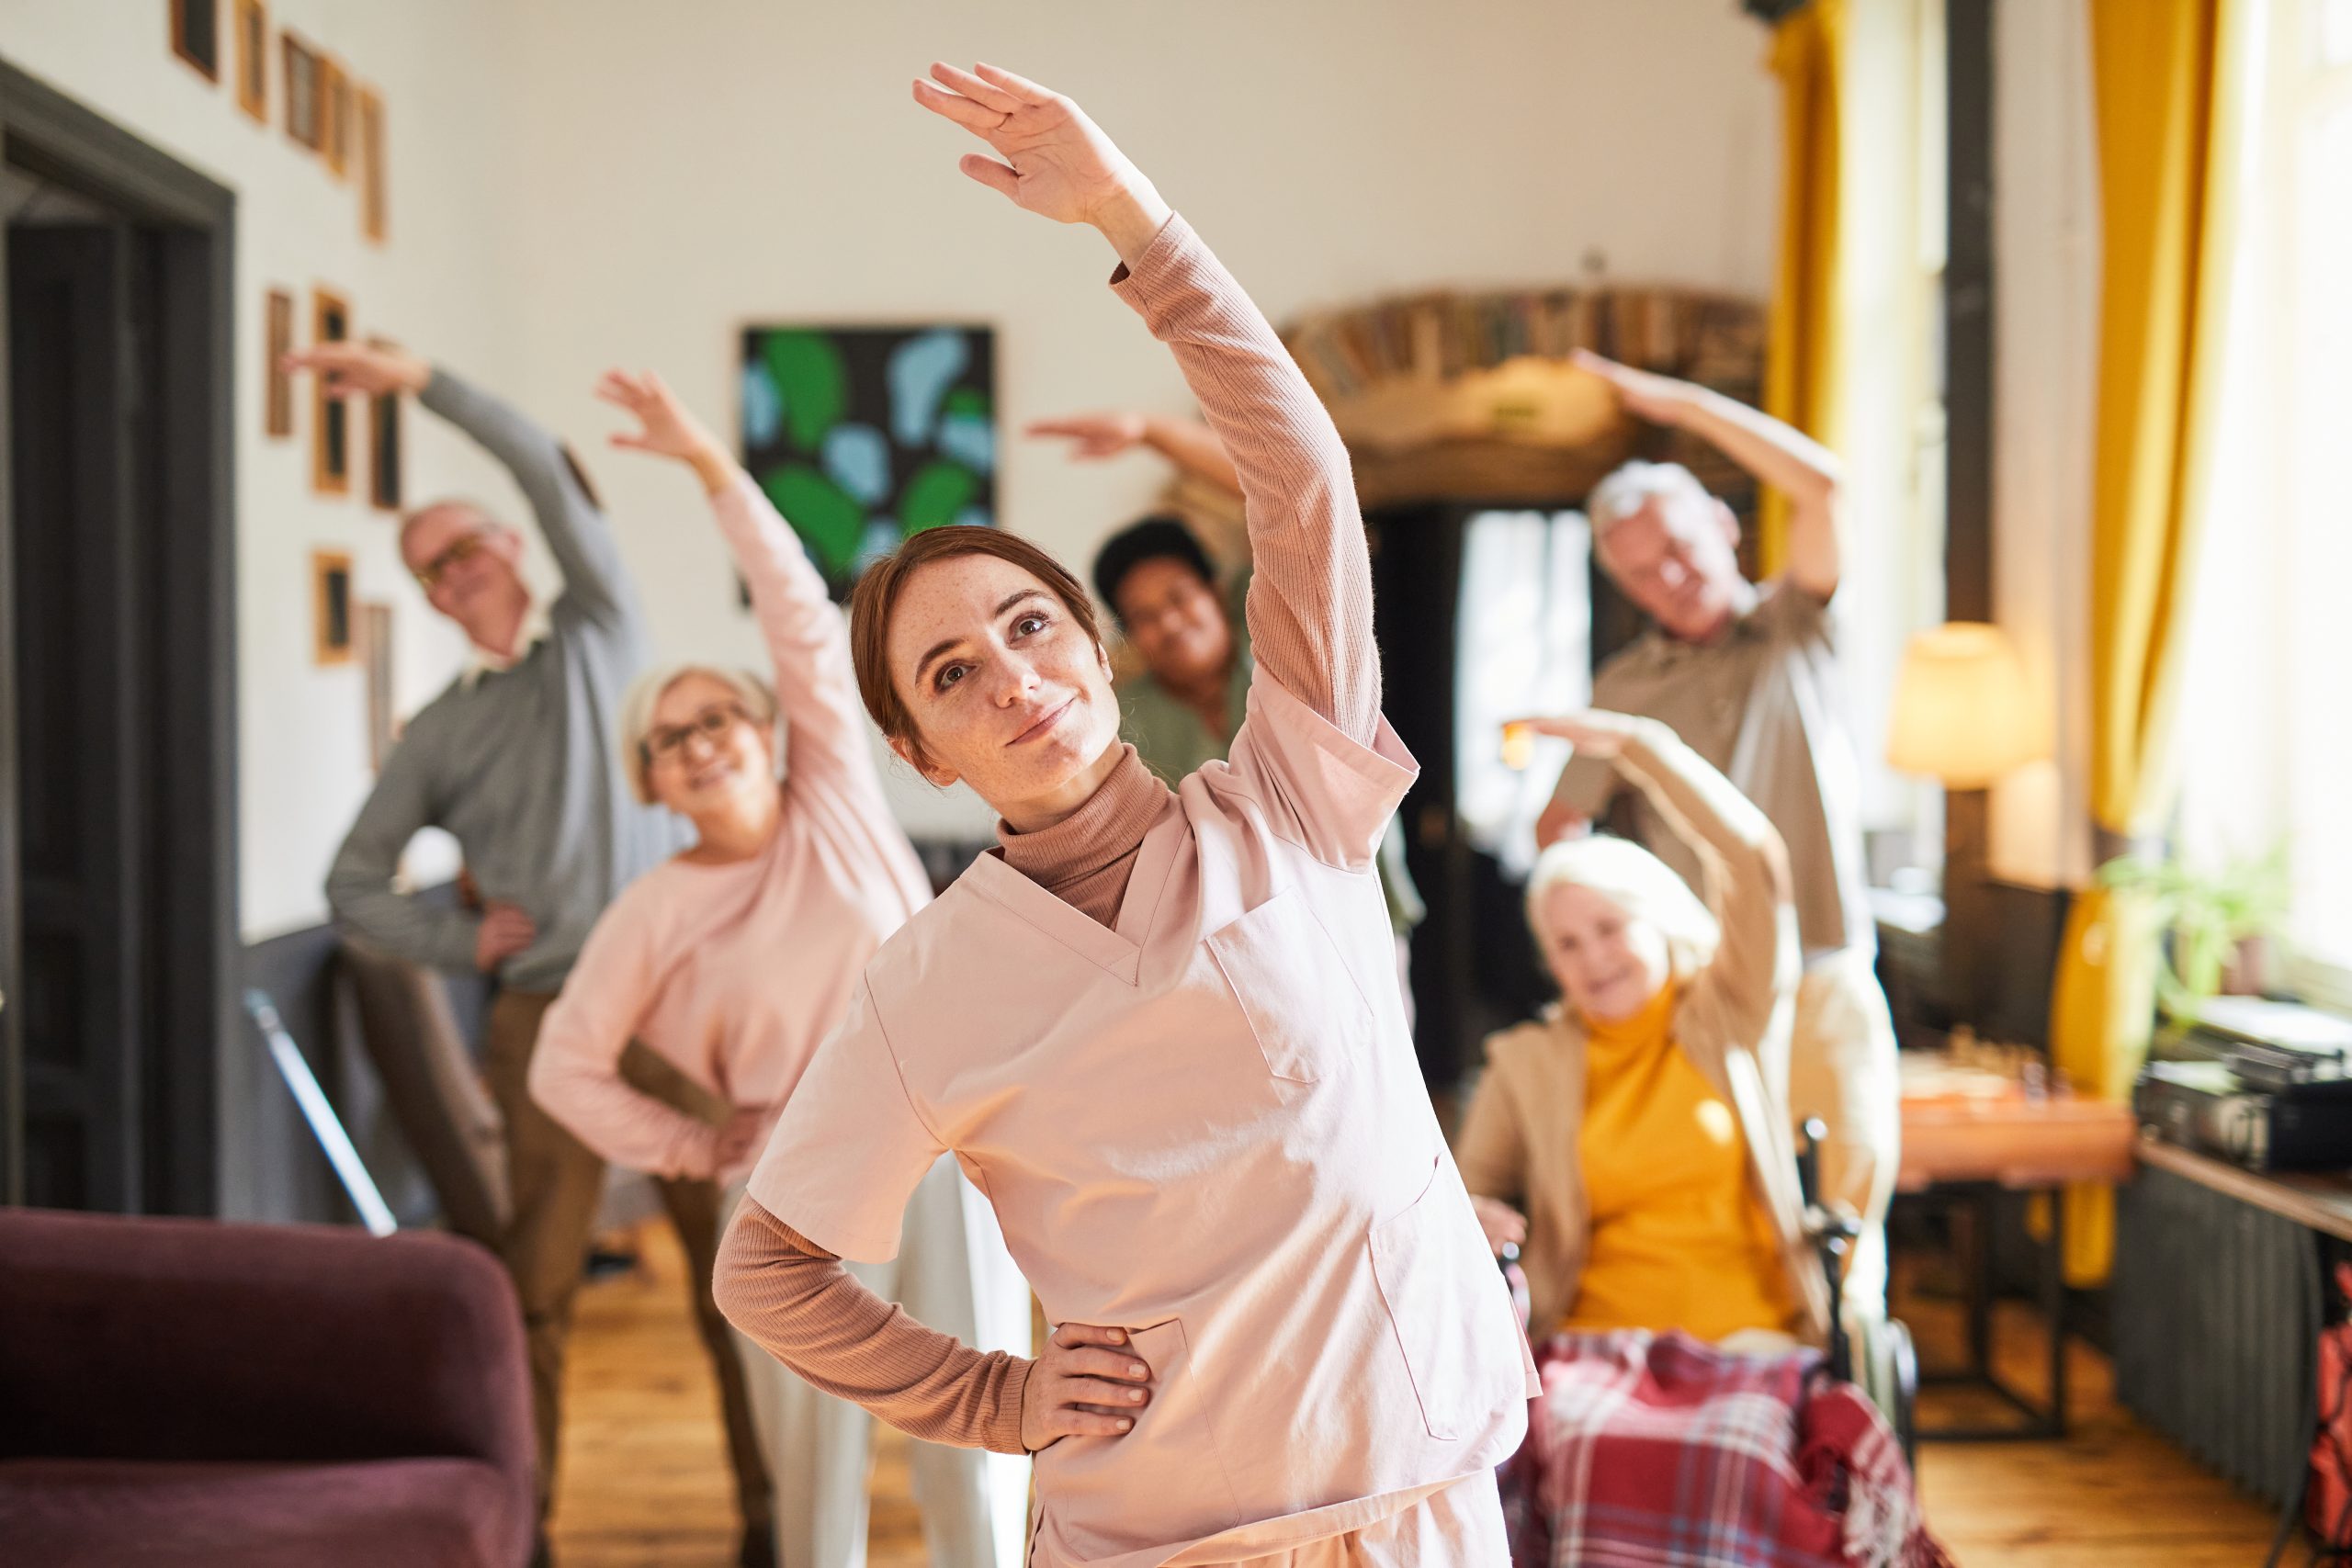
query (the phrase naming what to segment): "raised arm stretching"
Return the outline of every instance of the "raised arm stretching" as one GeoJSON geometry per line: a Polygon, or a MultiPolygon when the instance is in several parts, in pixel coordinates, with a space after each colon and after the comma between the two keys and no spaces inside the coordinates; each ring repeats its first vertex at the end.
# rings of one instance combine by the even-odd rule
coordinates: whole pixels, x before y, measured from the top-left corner
{"type": "Polygon", "coordinates": [[[1224,266],[1109,139],[1069,99],[1009,73],[968,73],[940,66],[915,90],[921,102],[986,141],[1006,164],[975,153],[962,159],[964,172],[1030,210],[1059,221],[1091,224],[1106,236],[1124,263],[1114,285],[1173,353],[1218,442],[1232,462],[1245,502],[1254,570],[1247,613],[1258,667],[1356,740],[1370,745],[1379,721],[1380,677],[1373,634],[1370,564],[1347,454],[1335,426],[1267,321],[1224,266]]]}
{"type": "Polygon", "coordinates": [[[1080,460],[1097,460],[1117,456],[1140,445],[1158,453],[1182,472],[1238,496],[1243,493],[1239,474],[1214,431],[1200,420],[1151,415],[1125,410],[1061,416],[1032,423],[1023,433],[1033,437],[1068,439],[1073,443],[1069,455],[1080,460]]]}
{"type": "Polygon", "coordinates": [[[1835,593],[1841,574],[1842,466],[1834,453],[1794,428],[1754,408],[1688,382],[1629,367],[1580,349],[1574,356],[1577,364],[1611,382],[1630,412],[1651,422],[1686,430],[1715,446],[1760,482],[1784,494],[1791,503],[1785,572],[1790,582],[1825,602],[1835,593]]]}

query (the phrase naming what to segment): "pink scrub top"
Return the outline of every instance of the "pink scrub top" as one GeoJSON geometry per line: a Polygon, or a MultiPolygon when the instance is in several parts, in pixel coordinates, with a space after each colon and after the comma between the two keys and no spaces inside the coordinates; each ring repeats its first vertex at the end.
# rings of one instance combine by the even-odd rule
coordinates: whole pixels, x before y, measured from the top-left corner
{"type": "Polygon", "coordinates": [[[1039,1561],[1107,1568],[1227,1561],[1363,1529],[1508,1457],[1520,1444],[1535,1381],[1532,1359],[1431,1110],[1403,1015],[1374,851],[1417,768],[1384,720],[1367,749],[1260,668],[1229,758],[1190,775],[1145,837],[1114,929],[1104,927],[988,853],[886,944],[867,967],[842,1029],[818,1049],[751,1180],[752,1196],[811,1242],[853,1259],[889,1258],[908,1197],[941,1150],[952,1151],[993,1208],[1050,1321],[1125,1326],[1154,1373],[1154,1397],[1125,1437],[1064,1438],[1037,1454],[1039,1561]]]}

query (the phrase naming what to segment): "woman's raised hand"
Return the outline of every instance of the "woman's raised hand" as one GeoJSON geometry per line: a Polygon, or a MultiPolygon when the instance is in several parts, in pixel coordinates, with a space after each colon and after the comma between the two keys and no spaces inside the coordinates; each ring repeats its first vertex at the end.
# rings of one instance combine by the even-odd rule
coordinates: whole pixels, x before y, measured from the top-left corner
{"type": "Polygon", "coordinates": [[[638,421],[639,430],[616,432],[609,439],[615,447],[646,452],[683,461],[695,468],[710,490],[718,491],[732,479],[735,469],[733,459],[718,439],[682,404],[660,376],[650,371],[636,375],[617,368],[605,371],[595,388],[596,397],[624,410],[638,421]]]}
{"type": "Polygon", "coordinates": [[[1511,721],[1511,725],[1524,725],[1535,732],[1568,740],[1577,752],[1600,760],[1612,759],[1621,753],[1624,741],[1637,731],[1644,721],[1623,714],[1594,709],[1555,716],[1528,717],[1511,721]]]}
{"type": "Polygon", "coordinates": [[[923,107],[964,127],[989,145],[999,159],[974,153],[962,157],[959,166],[968,176],[1002,193],[1026,209],[1060,222],[1091,224],[1103,231],[1124,256],[1132,259],[1165,222],[1170,210],[1148,180],[1074,102],[1012,73],[982,63],[970,72],[934,62],[930,80],[914,83],[914,97],[923,107]]]}
{"type": "Polygon", "coordinates": [[[1146,440],[1148,429],[1146,416],[1129,412],[1105,412],[1070,415],[1032,422],[1023,433],[1034,438],[1064,438],[1071,441],[1070,457],[1081,459],[1103,459],[1125,453],[1146,440]]]}
{"type": "Polygon", "coordinates": [[[1132,1348],[1124,1329],[1065,1322],[1055,1330],[1045,1351],[1032,1366],[1022,1395],[1021,1431],[1023,1446],[1034,1453],[1067,1436],[1118,1437],[1132,1428],[1136,1415],[1148,1400],[1151,1370],[1132,1348]]]}

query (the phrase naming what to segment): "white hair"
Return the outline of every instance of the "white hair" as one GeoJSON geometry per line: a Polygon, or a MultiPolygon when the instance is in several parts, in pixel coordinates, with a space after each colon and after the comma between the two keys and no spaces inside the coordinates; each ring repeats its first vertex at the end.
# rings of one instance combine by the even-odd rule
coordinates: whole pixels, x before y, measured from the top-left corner
{"type": "Polygon", "coordinates": [[[749,670],[695,662],[677,662],[655,669],[639,677],[629,688],[621,706],[618,734],[621,764],[634,796],[644,805],[657,802],[650,782],[650,758],[647,743],[654,725],[654,714],[662,697],[681,680],[699,673],[729,687],[752,724],[773,733],[778,715],[777,698],[770,682],[749,670]]]}
{"type": "Polygon", "coordinates": [[[1541,943],[1547,939],[1542,910],[1547,895],[1558,886],[1580,886],[1610,899],[1631,919],[1657,927],[1667,940],[1671,975],[1676,981],[1686,981],[1711,962],[1720,941],[1720,923],[1681,877],[1651,852],[1615,835],[1595,833],[1556,841],[1538,857],[1526,887],[1526,911],[1530,928],[1541,943]]]}
{"type": "Polygon", "coordinates": [[[1688,468],[1678,463],[1660,463],[1636,459],[1624,463],[1606,476],[1590,491],[1584,509],[1597,543],[1618,523],[1638,512],[1652,500],[1685,495],[1706,497],[1709,493],[1688,468]]]}

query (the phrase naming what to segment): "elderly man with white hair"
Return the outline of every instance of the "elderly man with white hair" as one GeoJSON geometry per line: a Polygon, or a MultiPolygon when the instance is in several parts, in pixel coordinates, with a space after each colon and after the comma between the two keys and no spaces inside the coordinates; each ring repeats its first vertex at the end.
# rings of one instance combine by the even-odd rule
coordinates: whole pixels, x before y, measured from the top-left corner
{"type": "MultiPolygon", "coordinates": [[[[393,348],[328,343],[288,360],[325,378],[330,393],[409,393],[481,444],[512,472],[563,576],[562,592],[543,606],[519,571],[524,538],[469,501],[435,501],[404,520],[399,548],[433,608],[463,630],[470,649],[466,670],[412,718],[327,874],[326,895],[339,924],[374,948],[427,967],[479,970],[497,979],[483,1066],[503,1121],[512,1213],[501,1249],[525,1315],[537,1434],[541,1517],[553,1495],[565,1338],[603,1183],[604,1162],[533,1101],[526,1083],[541,1025],[596,920],[621,890],[684,841],[682,825],[665,810],[638,802],[621,773],[613,722],[624,693],[650,660],[650,636],[607,519],[559,439],[504,402],[414,355],[393,348]],[[470,911],[396,888],[395,876],[409,840],[428,826],[454,835],[484,907],[470,911]]],[[[772,1501],[738,1358],[707,1288],[718,1226],[719,1190],[705,1179],[662,1181],[662,1197],[695,1264],[698,1320],[718,1371],[744,1525],[744,1562],[768,1562],[772,1501]]],[[[726,1111],[648,1053],[636,1053],[645,1087],[708,1119],[726,1111]]]]}
{"type": "MultiPolygon", "coordinates": [[[[1697,386],[1583,354],[1578,362],[1613,385],[1628,412],[1705,439],[1790,503],[1784,569],[1764,584],[1747,581],[1737,564],[1738,521],[1680,465],[1630,462],[1598,485],[1587,502],[1600,565],[1654,624],[1597,672],[1593,706],[1660,720],[1760,807],[1786,845],[1804,966],[1796,997],[1785,1100],[1796,1120],[1819,1117],[1828,1129],[1821,1157],[1822,1196],[1851,1206],[1867,1224],[1849,1270],[1848,1303],[1883,1298],[1885,1264],[1882,1222],[1896,1172],[1899,1134],[1894,1032],[1873,971],[1875,931],[1866,891],[1857,760],[1847,725],[1831,602],[1840,580],[1841,468],[1828,450],[1781,422],[1697,386]]],[[[1608,763],[1581,756],[1566,765],[1537,831],[1545,845],[1584,829],[1624,791],[1608,763]]],[[[1630,798],[1634,836],[1695,886],[1703,886],[1697,854],[1637,791],[1630,798]]]]}

